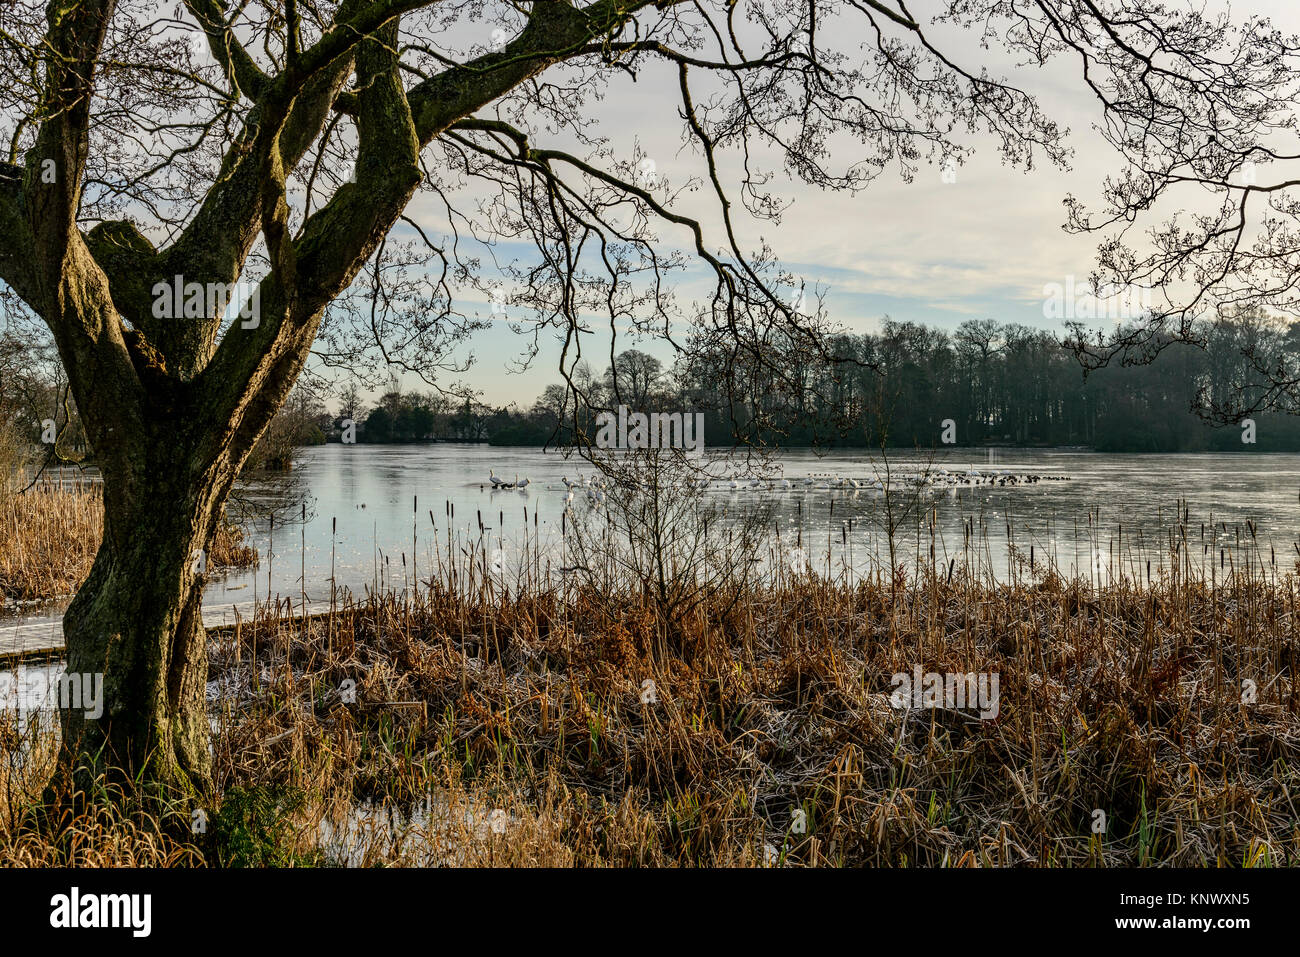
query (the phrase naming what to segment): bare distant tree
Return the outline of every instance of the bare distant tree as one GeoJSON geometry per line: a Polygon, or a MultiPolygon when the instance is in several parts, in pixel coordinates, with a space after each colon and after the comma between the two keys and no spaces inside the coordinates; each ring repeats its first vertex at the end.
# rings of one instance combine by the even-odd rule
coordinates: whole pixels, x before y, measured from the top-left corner
{"type": "Polygon", "coordinates": [[[606,373],[607,388],[611,402],[626,404],[637,409],[644,408],[662,374],[662,362],[640,350],[629,349],[617,355],[606,373]]]}
{"type": "Polygon", "coordinates": [[[362,405],[361,393],[355,381],[348,383],[339,396],[339,417],[355,420],[358,418],[362,405]]]}

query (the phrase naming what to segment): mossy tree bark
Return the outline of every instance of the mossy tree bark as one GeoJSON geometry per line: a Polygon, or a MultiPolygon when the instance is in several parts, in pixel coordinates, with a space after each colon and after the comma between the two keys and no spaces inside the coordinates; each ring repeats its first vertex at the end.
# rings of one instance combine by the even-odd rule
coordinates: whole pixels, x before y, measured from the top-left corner
{"type": "Polygon", "coordinates": [[[177,444],[165,429],[144,447],[130,497],[115,496],[105,515],[105,537],[90,573],[64,617],[69,673],[102,673],[104,712],[96,721],[75,709],[63,713],[63,735],[71,745],[65,757],[79,756],[87,771],[118,769],[125,780],[152,779],[183,792],[201,788],[209,773],[208,729],[205,706],[206,644],[201,619],[201,563],[195,559],[210,535],[227,484],[213,474],[195,476],[188,471],[190,459],[178,453],[177,444]]]}

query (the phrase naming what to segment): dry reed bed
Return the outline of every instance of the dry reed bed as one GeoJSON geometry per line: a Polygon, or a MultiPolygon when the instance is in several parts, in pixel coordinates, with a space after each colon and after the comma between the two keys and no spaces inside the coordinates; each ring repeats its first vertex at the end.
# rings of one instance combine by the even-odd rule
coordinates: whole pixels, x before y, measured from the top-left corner
{"type": "MultiPolygon", "coordinates": [[[[304,860],[366,864],[1104,866],[1131,865],[1254,866],[1299,864],[1296,581],[1164,582],[1148,590],[1122,585],[1099,589],[1050,577],[1032,587],[994,587],[971,580],[849,583],[806,576],[738,594],[719,593],[688,617],[666,623],[648,598],[576,587],[508,592],[471,576],[454,588],[436,583],[410,601],[371,598],[305,621],[292,619],[284,606],[212,636],[216,790],[227,794],[261,788],[303,795],[280,839],[304,860]],[[965,711],[892,708],[890,675],[919,665],[926,671],[998,673],[1001,712],[986,722],[965,711]],[[1092,834],[1096,809],[1106,814],[1106,834],[1092,834]],[[1254,703],[1241,701],[1246,678],[1258,689],[1254,703]],[[641,702],[645,680],[653,680],[656,702],[641,702]]],[[[186,864],[203,852],[115,804],[82,829],[112,837],[105,845],[83,840],[78,859],[186,864]]],[[[66,853],[13,825],[0,832],[0,862],[59,862],[66,853]]]]}
{"type": "Polygon", "coordinates": [[[56,486],[35,487],[22,494],[0,495],[0,601],[27,601],[52,599],[72,594],[88,574],[103,533],[103,510],[101,492],[97,487],[86,485],[63,489],[56,486]]]}
{"type": "MultiPolygon", "coordinates": [[[[72,596],[88,575],[103,534],[102,486],[96,483],[63,484],[46,481],[20,494],[0,494],[0,603],[46,601],[72,596]]],[[[257,551],[244,543],[244,534],[241,528],[222,522],[209,549],[208,558],[211,567],[249,567],[258,563],[257,551]]]]}

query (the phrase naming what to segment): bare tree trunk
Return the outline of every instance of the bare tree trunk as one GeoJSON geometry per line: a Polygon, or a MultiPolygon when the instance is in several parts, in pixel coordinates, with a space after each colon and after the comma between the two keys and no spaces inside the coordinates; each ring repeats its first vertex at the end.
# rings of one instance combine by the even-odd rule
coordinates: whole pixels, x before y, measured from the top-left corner
{"type": "Polygon", "coordinates": [[[89,577],[70,605],[64,620],[69,675],[102,675],[102,713],[96,718],[77,706],[62,711],[63,767],[82,787],[99,772],[110,769],[128,780],[147,780],[172,794],[202,792],[208,785],[211,765],[205,699],[207,656],[201,613],[203,550],[230,484],[174,450],[169,458],[150,456],[139,461],[130,482],[106,470],[105,534],[89,577]]]}

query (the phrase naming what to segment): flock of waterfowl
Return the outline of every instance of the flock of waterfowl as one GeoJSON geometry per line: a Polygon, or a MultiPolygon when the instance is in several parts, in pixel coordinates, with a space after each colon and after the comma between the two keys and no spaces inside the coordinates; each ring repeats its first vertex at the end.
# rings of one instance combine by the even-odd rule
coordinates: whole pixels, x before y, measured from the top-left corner
{"type": "MultiPolygon", "coordinates": [[[[808,490],[834,490],[855,493],[883,494],[886,481],[879,477],[861,479],[822,473],[810,473],[801,479],[733,475],[719,478],[705,477],[689,477],[670,483],[674,488],[704,491],[761,492],[808,490]]],[[[1044,481],[1065,481],[1068,477],[1014,472],[1005,469],[982,471],[974,468],[954,471],[942,468],[893,474],[889,480],[895,488],[913,488],[950,489],[1031,485],[1044,481]]],[[[565,475],[561,479],[564,489],[564,503],[567,508],[580,496],[593,506],[602,505],[617,486],[609,477],[586,475],[573,482],[565,475]]],[[[526,490],[532,482],[528,477],[506,481],[490,470],[489,481],[493,490],[526,490]]]]}
{"type": "Polygon", "coordinates": [[[521,480],[516,476],[514,482],[508,482],[495,475],[494,471],[490,469],[490,481],[493,489],[526,489],[530,484],[531,480],[527,477],[521,480]]]}

